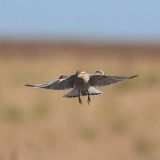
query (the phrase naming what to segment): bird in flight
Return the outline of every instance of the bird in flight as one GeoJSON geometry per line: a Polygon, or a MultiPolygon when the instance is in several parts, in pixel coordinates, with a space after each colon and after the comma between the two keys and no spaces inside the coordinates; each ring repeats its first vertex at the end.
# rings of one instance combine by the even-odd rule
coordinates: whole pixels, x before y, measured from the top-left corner
{"type": "Polygon", "coordinates": [[[139,75],[130,76],[126,77],[120,76],[115,76],[105,75],[103,71],[98,70],[93,74],[88,74],[87,72],[83,71],[78,71],[74,74],[69,76],[67,75],[60,75],[59,79],[54,81],[52,81],[45,83],[31,85],[29,84],[24,85],[27,86],[37,88],[41,88],[48,89],[57,90],[72,89],[70,88],[74,89],[72,90],[63,97],[69,98],[73,98],[78,97],[80,105],[81,104],[82,104],[81,96],[88,96],[88,100],[87,101],[89,105],[91,101],[90,96],[93,95],[97,95],[102,94],[102,91],[99,90],[94,87],[97,87],[106,86],[119,82],[131,79],[136,77],[139,75]]]}

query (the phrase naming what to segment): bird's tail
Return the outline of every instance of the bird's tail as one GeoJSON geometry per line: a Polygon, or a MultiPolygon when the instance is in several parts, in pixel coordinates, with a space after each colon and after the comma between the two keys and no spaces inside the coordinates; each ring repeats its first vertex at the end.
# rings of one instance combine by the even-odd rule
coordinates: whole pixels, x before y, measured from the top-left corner
{"type": "Polygon", "coordinates": [[[76,89],[76,88],[72,90],[72,91],[65,95],[64,96],[64,97],[69,98],[73,98],[81,96],[92,95],[98,95],[102,93],[102,91],[100,91],[97,89],[93,87],[89,87],[88,89],[83,89],[79,90],[81,89],[76,89]]]}
{"type": "Polygon", "coordinates": [[[79,97],[81,95],[79,90],[78,89],[74,89],[65,95],[63,96],[67,98],[72,98],[79,97]]]}
{"type": "Polygon", "coordinates": [[[102,91],[99,90],[93,87],[89,87],[88,90],[88,94],[86,95],[97,95],[102,94],[102,91]]]}

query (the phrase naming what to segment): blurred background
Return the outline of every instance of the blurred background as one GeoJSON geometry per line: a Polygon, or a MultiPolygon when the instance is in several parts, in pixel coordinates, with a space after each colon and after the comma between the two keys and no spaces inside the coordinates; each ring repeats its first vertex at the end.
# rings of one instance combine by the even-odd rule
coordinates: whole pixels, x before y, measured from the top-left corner
{"type": "Polygon", "coordinates": [[[148,1],[142,0],[129,1],[125,0],[117,1],[99,0],[79,0],[75,1],[71,0],[33,0],[0,0],[0,113],[0,160],[82,160],[95,160],[99,159],[104,160],[160,160],[160,40],[160,9],[159,11],[160,2],[157,0],[148,1]],[[53,91],[29,88],[23,86],[27,83],[32,84],[50,81],[58,78],[60,74],[73,74],[77,69],[84,70],[90,73],[94,72],[98,69],[102,69],[106,74],[127,76],[136,74],[140,75],[138,78],[122,83],[102,88],[103,94],[99,96],[92,97],[92,102],[90,106],[87,105],[87,98],[83,97],[83,107],[79,104],[77,99],[66,99],[61,97],[69,91],[53,91]]]}

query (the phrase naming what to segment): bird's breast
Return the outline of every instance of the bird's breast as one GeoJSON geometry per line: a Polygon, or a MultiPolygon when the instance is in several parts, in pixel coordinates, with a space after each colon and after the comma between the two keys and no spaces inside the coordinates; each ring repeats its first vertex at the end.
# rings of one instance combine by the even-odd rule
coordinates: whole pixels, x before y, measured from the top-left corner
{"type": "Polygon", "coordinates": [[[77,78],[75,82],[75,87],[78,88],[87,88],[88,80],[81,78],[77,78]]]}
{"type": "Polygon", "coordinates": [[[88,79],[84,78],[77,78],[76,81],[76,83],[81,84],[87,84],[88,83],[88,79]]]}

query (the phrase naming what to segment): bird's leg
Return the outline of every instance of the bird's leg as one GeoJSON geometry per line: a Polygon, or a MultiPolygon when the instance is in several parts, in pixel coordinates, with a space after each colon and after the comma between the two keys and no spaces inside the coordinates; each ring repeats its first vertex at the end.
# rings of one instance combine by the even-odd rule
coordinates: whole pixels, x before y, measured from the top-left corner
{"type": "Polygon", "coordinates": [[[79,103],[82,104],[82,101],[80,96],[78,97],[79,99],[79,103]]]}
{"type": "Polygon", "coordinates": [[[89,105],[91,101],[90,96],[88,93],[88,101],[87,99],[88,105],[89,105]]]}

